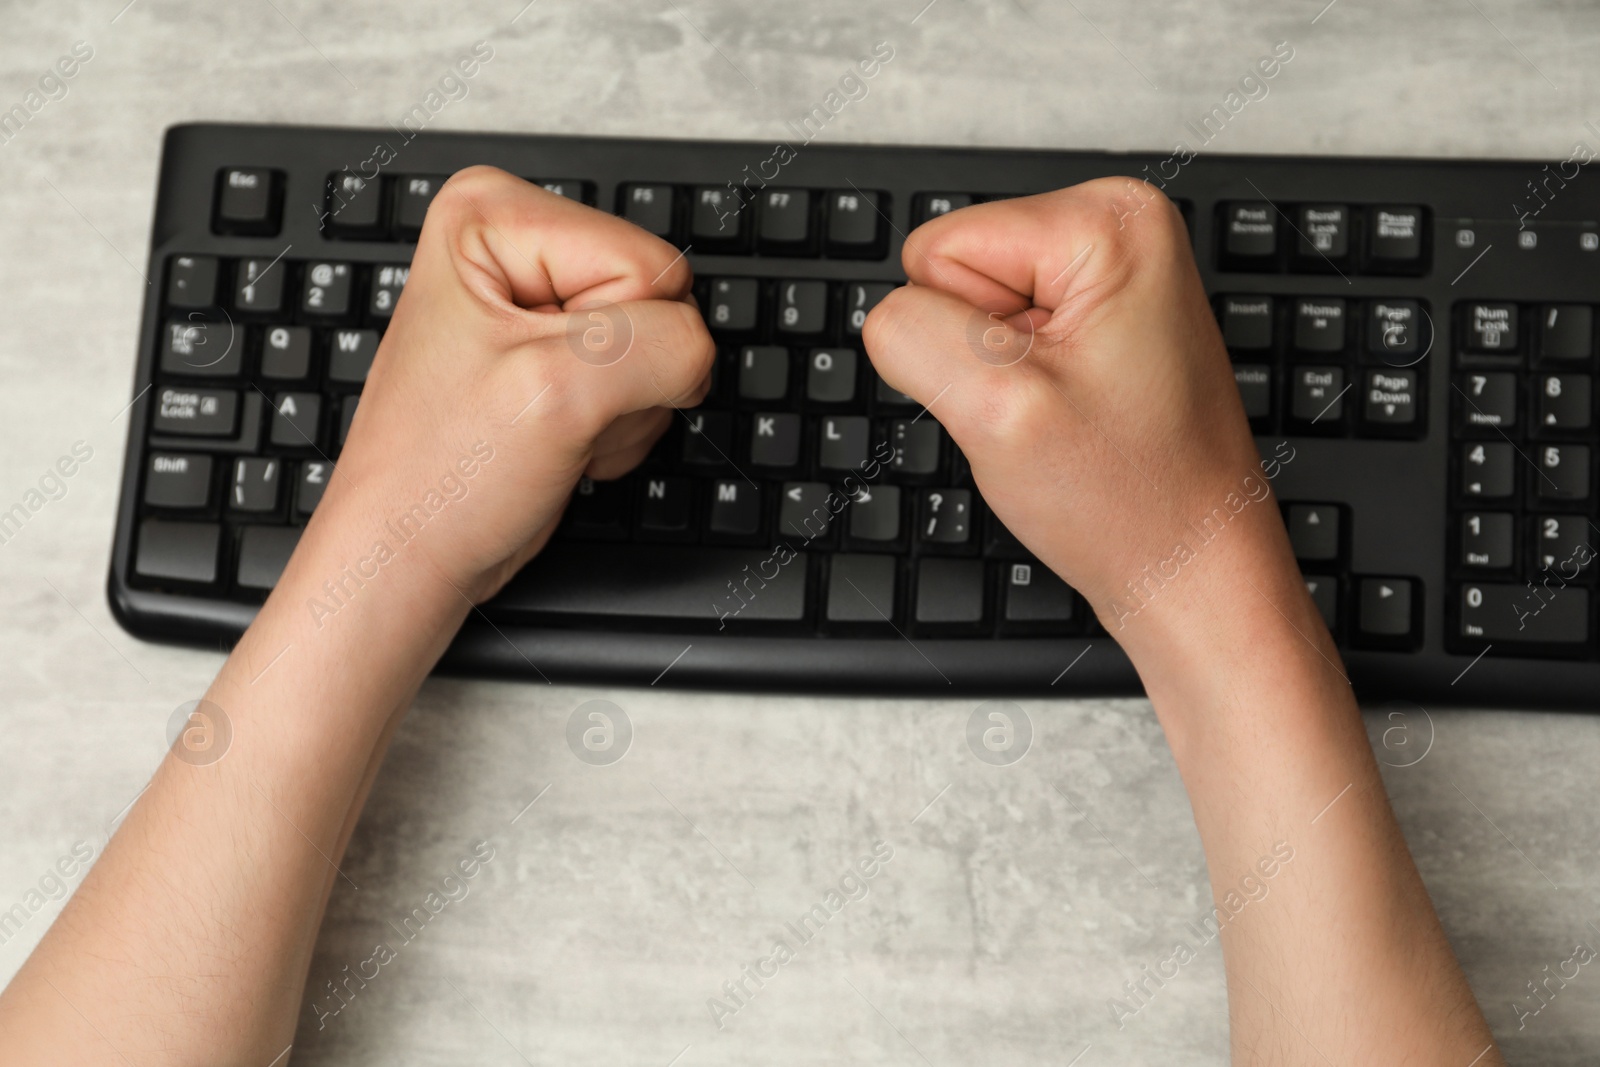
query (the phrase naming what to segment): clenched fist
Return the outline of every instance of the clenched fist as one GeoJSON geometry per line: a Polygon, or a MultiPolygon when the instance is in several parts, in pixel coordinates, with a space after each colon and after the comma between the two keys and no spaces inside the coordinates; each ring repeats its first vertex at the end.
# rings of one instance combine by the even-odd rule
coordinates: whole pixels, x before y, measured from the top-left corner
{"type": "Polygon", "coordinates": [[[1105,626],[1126,645],[1137,645],[1139,634],[1192,624],[1218,605],[1223,585],[1252,597],[1243,580],[1302,611],[1305,596],[1237,391],[1225,349],[1206,299],[1179,211],[1147,185],[1131,200],[1128,179],[1105,179],[1046,194],[974,206],[931,221],[909,235],[902,261],[912,284],[888,295],[864,325],[867,350],[885,381],[927,405],[966,454],[985,501],[1030,550],[1088,598],[1105,626]]]}
{"type": "Polygon", "coordinates": [[[413,550],[475,602],[489,597],[548,540],[580,475],[616,477],[638,463],[673,419],[672,407],[698,404],[706,389],[715,349],[689,294],[692,273],[677,249],[623,220],[562,198],[494,168],[476,167],[458,173],[440,190],[427,215],[406,287],[375,360],[335,475],[306,535],[309,540],[358,513],[386,553],[363,555],[353,566],[364,575],[413,550]]]}

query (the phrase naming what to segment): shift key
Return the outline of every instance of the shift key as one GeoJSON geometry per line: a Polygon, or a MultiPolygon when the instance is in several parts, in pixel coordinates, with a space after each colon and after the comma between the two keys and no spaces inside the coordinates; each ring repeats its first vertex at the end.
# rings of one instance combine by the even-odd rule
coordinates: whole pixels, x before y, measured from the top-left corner
{"type": "Polygon", "coordinates": [[[239,396],[236,391],[175,387],[163,387],[158,391],[156,410],[153,421],[153,432],[193,436],[226,437],[234,434],[239,396]]]}
{"type": "Polygon", "coordinates": [[[1537,593],[1532,585],[1474,583],[1465,586],[1462,591],[1460,634],[1463,638],[1480,639],[1493,643],[1584,644],[1588,640],[1589,591],[1577,586],[1540,586],[1537,593]]]}

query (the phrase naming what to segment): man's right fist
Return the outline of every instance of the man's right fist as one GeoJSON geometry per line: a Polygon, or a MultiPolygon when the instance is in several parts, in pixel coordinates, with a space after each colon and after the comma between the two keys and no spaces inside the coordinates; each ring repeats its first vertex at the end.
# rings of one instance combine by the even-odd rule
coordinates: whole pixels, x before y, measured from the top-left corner
{"type": "Polygon", "coordinates": [[[969,459],[979,490],[1000,519],[1042,561],[1087,597],[1111,633],[1123,639],[1146,604],[1167,601],[1169,619],[1186,605],[1217,606],[1212,579],[1254,573],[1259,586],[1293,592],[1294,564],[1242,407],[1225,349],[1193,260],[1183,219],[1174,206],[1146,183],[1112,177],[1042,195],[977,205],[931,221],[910,234],[902,257],[911,285],[891,292],[865,323],[865,347],[885,381],[928,406],[969,459]],[[1224,531],[1207,540],[1206,521],[1224,531]]]}

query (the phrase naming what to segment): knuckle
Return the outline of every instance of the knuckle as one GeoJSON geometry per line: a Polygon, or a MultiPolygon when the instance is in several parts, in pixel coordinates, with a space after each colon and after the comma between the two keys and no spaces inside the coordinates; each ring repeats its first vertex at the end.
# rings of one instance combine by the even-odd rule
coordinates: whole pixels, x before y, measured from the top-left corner
{"type": "Polygon", "coordinates": [[[999,369],[983,377],[981,389],[963,390],[963,394],[947,414],[947,427],[964,449],[983,455],[1016,456],[1036,451],[1041,438],[1041,430],[1050,418],[1050,390],[1032,373],[1018,367],[999,369]]]}
{"type": "Polygon", "coordinates": [[[916,301],[908,286],[898,286],[887,294],[868,314],[862,328],[863,343],[870,353],[891,350],[906,321],[910,303],[916,301]]]}

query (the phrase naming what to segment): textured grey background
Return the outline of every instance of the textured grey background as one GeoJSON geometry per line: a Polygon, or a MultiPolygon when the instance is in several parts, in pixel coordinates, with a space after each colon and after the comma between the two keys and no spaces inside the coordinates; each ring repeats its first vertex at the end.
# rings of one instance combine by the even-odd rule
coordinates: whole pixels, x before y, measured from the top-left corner
{"type": "MultiPolygon", "coordinates": [[[[76,840],[95,844],[159,761],[168,713],[203,690],[221,655],[143,645],[119,632],[103,594],[160,133],[169,123],[198,119],[380,124],[398,117],[478,38],[497,53],[437,128],[775,138],[877,40],[892,41],[897,56],[824,135],[831,140],[1166,149],[1279,39],[1292,42],[1297,57],[1212,147],[1223,150],[1566,158],[1595,110],[1600,13],[1582,0],[1458,0],[1298,2],[938,1],[915,20],[924,0],[743,5],[732,0],[560,1],[383,5],[328,0],[136,1],[0,5],[0,107],[11,105],[75,39],[91,41],[95,59],[0,155],[0,497],[9,507],[74,440],[90,442],[95,458],[0,554],[0,697],[0,909],[20,899],[76,840]]],[[[1038,731],[1033,751],[1011,768],[980,765],[964,747],[969,702],[847,700],[595,690],[444,680],[429,683],[399,736],[344,868],[317,951],[313,987],[362,959],[482,836],[497,850],[483,874],[321,1031],[305,1009],[294,1064],[735,1063],[1050,1063],[1113,1064],[1218,1064],[1227,1058],[1225,999],[1214,945],[1119,1032],[1106,1002],[1167,950],[1207,905],[1203,861],[1180,781],[1146,702],[1024,701],[1038,731]],[[881,837],[896,850],[864,900],[850,904],[719,1033],[705,1004],[881,837]],[[610,768],[580,764],[562,741],[571,709],[597,695],[618,701],[638,729],[631,752],[610,768]]],[[[1435,743],[1420,764],[1387,774],[1406,833],[1471,980],[1513,1064],[1591,1064],[1600,1046],[1600,971],[1589,967],[1520,1032],[1512,1005],[1580,939],[1597,948],[1600,724],[1594,717],[1430,710],[1435,743]]],[[[60,905],[51,904],[0,950],[0,976],[13,973],[60,905]]],[[[1428,723],[1413,709],[1406,722],[1422,744],[1428,723]]]]}

